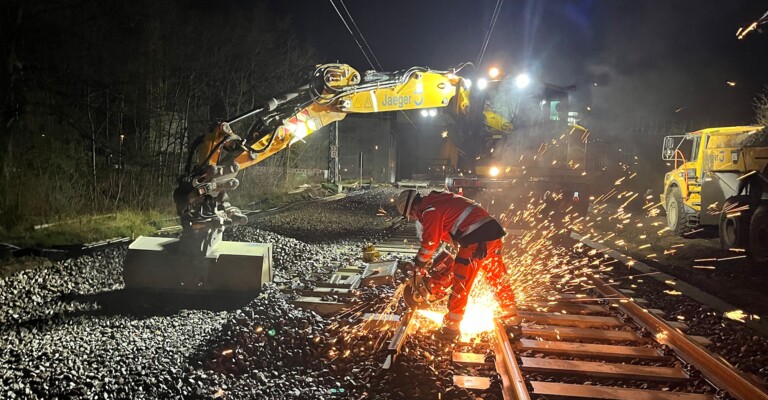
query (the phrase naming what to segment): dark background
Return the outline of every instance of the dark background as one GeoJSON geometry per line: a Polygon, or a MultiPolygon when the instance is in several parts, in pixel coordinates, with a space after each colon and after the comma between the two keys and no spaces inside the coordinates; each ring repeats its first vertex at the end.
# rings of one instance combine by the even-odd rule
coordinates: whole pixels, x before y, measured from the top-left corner
{"type": "MultiPolygon", "coordinates": [[[[371,68],[329,1],[207,1],[197,0],[109,2],[90,0],[6,0],[0,7],[0,230],[75,215],[130,209],[170,208],[170,194],[183,170],[190,139],[206,131],[212,122],[244,112],[296,86],[315,63],[341,61],[362,70],[371,68]]],[[[659,158],[661,136],[709,126],[753,123],[753,100],[768,82],[768,33],[755,32],[738,41],[735,32],[764,14],[768,3],[752,1],[507,0],[503,6],[479,70],[498,64],[509,77],[525,71],[538,80],[561,85],[577,85],[571,104],[609,154],[622,154],[624,161],[637,157],[645,187],[658,188],[664,164],[659,158]]],[[[420,65],[443,70],[465,61],[477,61],[496,1],[346,1],[346,6],[385,71],[420,65]]],[[[289,181],[274,174],[287,165],[297,168],[321,168],[327,161],[327,145],[299,144],[264,163],[263,178],[243,177],[250,182],[237,191],[247,198],[289,181]]]]}
{"type": "MultiPolygon", "coordinates": [[[[501,64],[510,75],[525,71],[545,81],[562,85],[576,84],[580,90],[578,97],[583,111],[588,106],[601,118],[630,120],[639,118],[700,120],[712,124],[743,124],[753,120],[752,99],[768,81],[765,71],[768,64],[768,36],[753,32],[743,40],[736,40],[735,31],[761,16],[768,7],[768,3],[745,0],[727,1],[663,1],[528,0],[504,2],[481,67],[501,64]],[[736,87],[727,86],[726,81],[737,81],[736,87]]],[[[348,1],[344,3],[378,59],[386,70],[404,69],[415,64],[439,69],[477,59],[496,1],[348,1]]],[[[370,67],[333,8],[328,1],[272,1],[269,6],[274,12],[289,16],[295,30],[314,47],[325,62],[339,60],[365,70],[370,67]]]]}

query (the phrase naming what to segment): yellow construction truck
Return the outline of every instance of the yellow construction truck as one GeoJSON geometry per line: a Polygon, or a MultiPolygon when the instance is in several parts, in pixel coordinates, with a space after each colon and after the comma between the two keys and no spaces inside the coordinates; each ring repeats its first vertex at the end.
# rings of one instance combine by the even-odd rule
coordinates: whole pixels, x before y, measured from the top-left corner
{"type": "Polygon", "coordinates": [[[716,228],[723,249],[746,250],[753,259],[759,261],[768,261],[768,129],[762,126],[736,126],[704,129],[682,135],[665,136],[662,153],[663,160],[674,162],[674,169],[665,175],[661,203],[666,211],[667,227],[676,234],[682,234],[701,228],[716,228]]]}

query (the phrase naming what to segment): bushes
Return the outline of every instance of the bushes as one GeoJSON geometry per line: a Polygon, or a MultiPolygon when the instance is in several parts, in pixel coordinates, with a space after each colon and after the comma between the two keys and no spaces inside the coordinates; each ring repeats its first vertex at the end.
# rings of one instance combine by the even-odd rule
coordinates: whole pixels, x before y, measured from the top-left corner
{"type": "MultiPolygon", "coordinates": [[[[118,236],[146,230],[151,209],[173,214],[172,192],[178,176],[183,173],[190,140],[207,131],[212,122],[222,121],[256,107],[268,99],[295,87],[315,60],[312,51],[294,37],[289,24],[272,14],[264,5],[139,1],[113,4],[64,0],[49,8],[50,0],[31,0],[0,7],[0,21],[8,22],[0,31],[14,33],[0,36],[1,49],[14,49],[14,53],[0,52],[11,69],[0,72],[0,88],[14,89],[0,100],[0,238],[15,237],[30,241],[87,240],[95,236],[99,228],[86,226],[61,232],[54,228],[43,235],[29,232],[31,226],[90,215],[125,214],[126,228],[111,227],[100,234],[118,236]]],[[[249,191],[272,192],[275,180],[263,180],[264,186],[249,185],[249,191]]],[[[231,127],[243,135],[253,121],[247,119],[231,127]]]]}

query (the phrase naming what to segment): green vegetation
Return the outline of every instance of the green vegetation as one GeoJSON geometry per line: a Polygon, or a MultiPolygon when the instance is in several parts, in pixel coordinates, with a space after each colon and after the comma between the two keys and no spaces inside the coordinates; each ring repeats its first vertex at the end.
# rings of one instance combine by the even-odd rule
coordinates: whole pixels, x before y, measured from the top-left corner
{"type": "Polygon", "coordinates": [[[17,226],[6,232],[0,230],[0,241],[11,243],[20,247],[46,247],[86,243],[118,237],[135,237],[154,233],[160,228],[177,224],[174,220],[162,221],[171,217],[155,211],[144,212],[134,211],[121,211],[114,214],[99,216],[83,217],[72,220],[66,220],[51,223],[47,226],[36,229],[32,226],[17,226]]]}
{"type": "MultiPolygon", "coordinates": [[[[37,228],[31,223],[22,223],[18,221],[10,228],[5,228],[0,224],[0,241],[12,244],[19,247],[41,247],[46,248],[87,243],[119,237],[129,237],[134,238],[141,235],[151,235],[161,228],[178,225],[178,221],[171,212],[151,211],[138,211],[124,210],[113,214],[63,217],[44,223],[38,223],[37,228]]],[[[291,203],[323,197],[335,193],[335,191],[328,191],[325,184],[320,187],[315,185],[304,190],[289,192],[272,188],[268,190],[263,190],[267,185],[254,184],[250,190],[233,191],[232,203],[247,211],[270,209],[291,203]]]]}
{"type": "MultiPolygon", "coordinates": [[[[168,2],[144,1],[109,4],[100,2],[30,0],[10,2],[0,15],[0,53],[7,68],[0,68],[0,196],[0,240],[19,245],[42,245],[74,243],[153,232],[152,222],[160,215],[146,210],[166,210],[173,214],[172,193],[177,184],[177,177],[186,174],[191,142],[209,130],[212,122],[223,121],[252,109],[269,99],[296,87],[318,61],[310,48],[293,34],[292,24],[271,13],[266,3],[227,4],[216,2],[168,2]],[[35,231],[32,225],[75,220],[35,231]],[[198,29],[203,26],[226,26],[226,29],[198,29]],[[94,217],[118,212],[112,219],[94,217]],[[147,14],[156,17],[153,23],[147,23],[147,14]]],[[[269,192],[293,183],[282,174],[283,169],[318,159],[324,166],[328,148],[297,143],[292,150],[261,162],[259,171],[241,173],[243,186],[269,192]]],[[[255,121],[253,117],[230,125],[237,134],[246,135],[255,121]]]]}

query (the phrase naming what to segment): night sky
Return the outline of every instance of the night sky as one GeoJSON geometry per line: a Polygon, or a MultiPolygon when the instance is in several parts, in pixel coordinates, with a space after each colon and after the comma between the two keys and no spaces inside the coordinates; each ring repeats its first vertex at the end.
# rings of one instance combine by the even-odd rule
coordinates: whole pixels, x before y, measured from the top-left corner
{"type": "MultiPolygon", "coordinates": [[[[631,122],[640,119],[689,121],[698,126],[751,123],[753,119],[752,99],[768,82],[768,33],[753,32],[743,40],[736,40],[735,31],[760,17],[768,8],[768,2],[749,0],[710,1],[562,0],[506,0],[503,6],[483,61],[483,67],[499,63],[510,76],[526,70],[543,81],[563,85],[576,84],[579,90],[576,96],[582,112],[590,105],[594,119],[603,123],[631,122]],[[726,81],[736,81],[736,87],[727,86],[726,81]]],[[[477,59],[496,1],[392,0],[378,2],[347,0],[345,4],[385,70],[396,70],[418,65],[440,69],[477,59]]],[[[270,9],[289,18],[298,35],[316,49],[322,61],[342,61],[364,71],[370,67],[329,1],[276,1],[270,1],[270,9]]]]}

